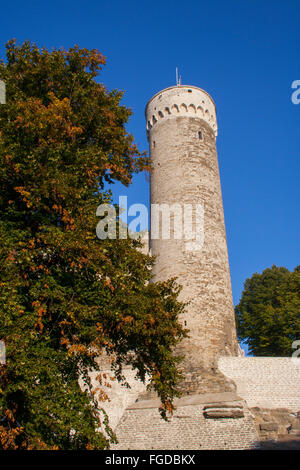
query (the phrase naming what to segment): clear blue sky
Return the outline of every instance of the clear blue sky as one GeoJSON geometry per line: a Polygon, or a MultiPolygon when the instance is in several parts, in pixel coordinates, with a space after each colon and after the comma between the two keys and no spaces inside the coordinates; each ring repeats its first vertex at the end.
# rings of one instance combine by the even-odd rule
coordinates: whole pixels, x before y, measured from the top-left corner
{"type": "MultiPolygon", "coordinates": [[[[154,93],[175,83],[175,67],[179,66],[184,84],[196,85],[208,91],[216,102],[219,128],[219,135],[217,140],[232,280],[234,303],[238,303],[245,278],[274,264],[292,269],[299,264],[299,244],[300,222],[299,218],[300,122],[300,106],[291,103],[291,82],[300,78],[300,0],[220,0],[160,1],[80,0],[17,1],[1,3],[0,56],[4,55],[6,41],[14,36],[19,43],[29,39],[44,47],[70,47],[77,43],[80,47],[97,48],[107,57],[107,65],[100,78],[110,89],[117,88],[125,90],[123,102],[135,112],[127,128],[134,134],[140,149],[147,149],[144,116],[144,105],[154,93]]],[[[128,191],[116,186],[117,193],[128,194],[130,204],[136,202],[149,204],[149,188],[144,175],[138,175],[128,191]]]]}

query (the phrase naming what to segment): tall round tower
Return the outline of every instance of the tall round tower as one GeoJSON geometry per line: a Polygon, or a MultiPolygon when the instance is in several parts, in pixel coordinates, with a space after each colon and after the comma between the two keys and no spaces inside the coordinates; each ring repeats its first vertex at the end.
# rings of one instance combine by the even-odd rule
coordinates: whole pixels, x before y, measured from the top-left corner
{"type": "Polygon", "coordinates": [[[152,252],[157,258],[153,272],[155,280],[164,280],[171,277],[177,277],[179,283],[183,286],[180,296],[181,300],[189,303],[181,319],[184,325],[190,330],[189,337],[182,342],[178,349],[178,353],[186,355],[183,367],[186,379],[182,385],[186,393],[200,393],[226,391],[233,388],[217,368],[217,360],[220,355],[237,355],[237,344],[222,199],[216,146],[217,126],[215,105],[210,95],[198,87],[177,85],[163,90],[152,97],[146,107],[147,133],[153,167],[150,186],[151,202],[151,224],[150,245],[152,252]],[[164,215],[157,216],[160,208],[164,215]],[[169,215],[169,227],[166,219],[169,215]]]}

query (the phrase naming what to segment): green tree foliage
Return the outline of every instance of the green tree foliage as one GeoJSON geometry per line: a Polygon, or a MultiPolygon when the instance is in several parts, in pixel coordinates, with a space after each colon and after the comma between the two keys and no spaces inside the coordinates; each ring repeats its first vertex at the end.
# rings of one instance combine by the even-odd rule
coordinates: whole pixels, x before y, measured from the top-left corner
{"type": "Polygon", "coordinates": [[[273,264],[272,268],[265,269],[260,275],[256,273],[250,278],[246,280],[240,302],[235,309],[239,339],[246,341],[249,347],[249,351],[257,356],[291,356],[293,351],[292,346],[293,341],[300,339],[300,265],[292,272],[283,267],[277,267],[273,264]]]}
{"type": "Polygon", "coordinates": [[[6,342],[7,364],[0,367],[0,447],[6,449],[35,448],[82,449],[106,449],[113,435],[103,421],[98,403],[107,398],[101,388],[102,377],[99,373],[99,390],[93,395],[88,373],[88,369],[98,369],[96,358],[106,353],[112,358],[116,376],[121,380],[123,364],[131,364],[142,381],[148,375],[162,402],[161,411],[163,416],[172,409],[172,400],[177,395],[176,386],[180,377],[177,366],[178,359],[173,356],[173,348],[186,334],[178,322],[178,316],[185,307],[177,301],[178,289],[173,279],[160,283],[149,283],[153,259],[139,252],[140,242],[133,240],[99,240],[96,236],[96,207],[102,203],[111,203],[111,193],[107,186],[117,180],[128,186],[134,173],[149,168],[148,158],[140,153],[125,128],[131,112],[120,104],[122,93],[116,90],[110,92],[95,79],[105,62],[104,57],[96,50],[78,49],[48,51],[26,42],[19,47],[13,40],[7,43],[7,59],[0,62],[0,78],[7,83],[7,104],[0,106],[0,338],[6,342]],[[83,380],[84,388],[78,386],[79,377],[83,380]]]}

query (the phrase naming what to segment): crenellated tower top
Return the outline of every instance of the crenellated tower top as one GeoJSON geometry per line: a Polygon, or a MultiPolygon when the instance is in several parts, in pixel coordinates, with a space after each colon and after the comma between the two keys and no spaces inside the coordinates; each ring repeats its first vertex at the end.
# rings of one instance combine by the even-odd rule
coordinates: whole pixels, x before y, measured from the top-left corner
{"type": "Polygon", "coordinates": [[[163,119],[170,119],[181,116],[192,117],[199,117],[208,123],[217,137],[217,130],[216,109],[214,101],[207,92],[195,86],[183,85],[177,85],[175,86],[169,87],[155,94],[147,103],[145,112],[146,118],[147,136],[149,136],[149,132],[156,123],[163,119]]]}

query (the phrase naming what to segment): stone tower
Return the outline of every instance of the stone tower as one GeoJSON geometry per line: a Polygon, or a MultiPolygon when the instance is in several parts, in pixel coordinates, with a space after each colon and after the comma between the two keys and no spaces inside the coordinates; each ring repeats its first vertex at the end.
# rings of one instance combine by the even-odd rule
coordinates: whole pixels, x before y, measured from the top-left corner
{"type": "Polygon", "coordinates": [[[229,355],[237,355],[237,344],[224,218],[216,145],[217,127],[215,104],[209,94],[198,87],[177,85],[165,89],[153,96],[146,106],[147,133],[153,167],[150,186],[151,214],[151,224],[150,247],[153,255],[158,256],[153,272],[155,280],[164,280],[175,276],[183,287],[179,299],[189,303],[181,320],[190,331],[189,338],[184,340],[178,349],[178,353],[182,353],[186,356],[183,365],[186,379],[182,385],[185,392],[189,394],[227,391],[232,390],[232,384],[217,370],[217,361],[220,356],[229,355]],[[170,211],[170,237],[166,234],[162,235],[163,217],[157,218],[157,208],[154,204],[158,205],[167,204],[170,211]],[[182,236],[176,232],[181,217],[182,224],[182,236]],[[193,225],[186,229],[185,222],[193,219],[193,225]],[[193,231],[195,235],[195,240],[190,236],[193,231]]]}
{"type": "Polygon", "coordinates": [[[224,219],[216,145],[217,127],[215,106],[211,97],[198,87],[180,85],[167,88],[152,97],[146,107],[147,132],[153,168],[151,175],[151,223],[150,244],[152,252],[157,258],[153,273],[155,281],[175,277],[182,286],[181,299],[189,303],[180,321],[190,330],[189,337],[178,346],[178,352],[185,355],[183,366],[185,378],[181,386],[183,393],[180,398],[174,400],[175,410],[168,422],[162,420],[158,411],[160,401],[155,394],[139,387],[133,376],[128,375],[132,383],[131,396],[116,388],[111,410],[107,409],[108,414],[115,419],[115,430],[119,443],[111,447],[116,450],[127,449],[185,450],[224,449],[254,449],[260,446],[260,440],[273,444],[277,431],[286,435],[295,426],[294,433],[299,433],[300,425],[296,418],[300,400],[299,387],[295,378],[298,374],[297,368],[290,358],[234,357],[238,355],[224,219]],[[182,213],[188,219],[193,219],[185,207],[194,209],[194,227],[186,229],[184,220],[183,238],[178,227],[182,213]],[[161,224],[157,215],[157,208],[164,209],[161,224]],[[171,214],[166,224],[166,210],[171,214]]]}

